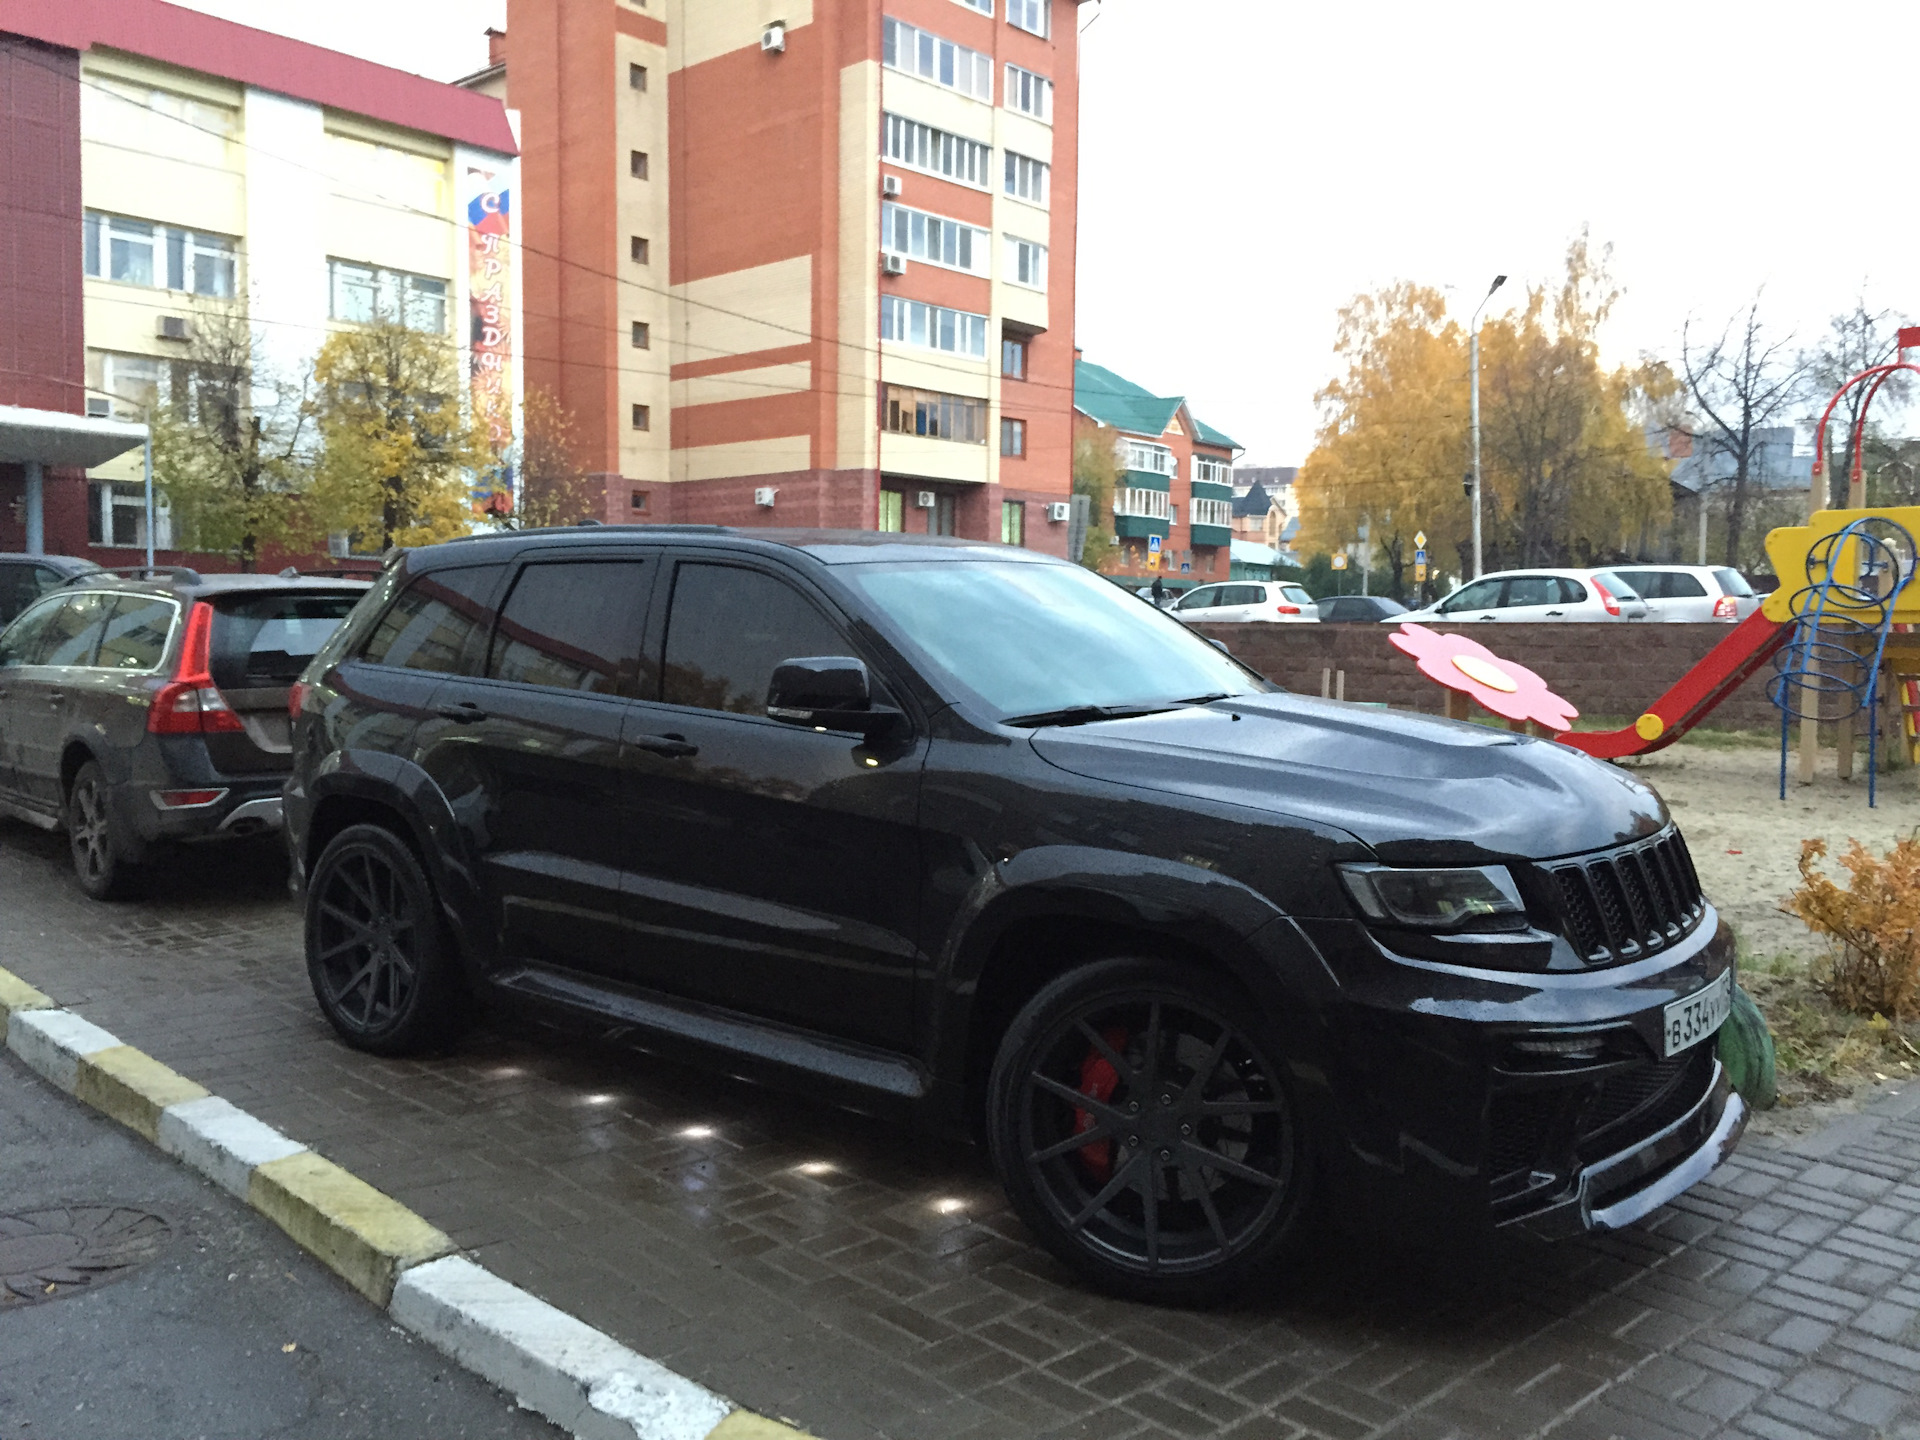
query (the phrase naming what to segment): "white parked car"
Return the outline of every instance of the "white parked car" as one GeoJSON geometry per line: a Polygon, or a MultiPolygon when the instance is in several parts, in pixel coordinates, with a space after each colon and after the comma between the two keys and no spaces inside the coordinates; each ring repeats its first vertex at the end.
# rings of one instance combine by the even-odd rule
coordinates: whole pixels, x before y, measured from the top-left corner
{"type": "Polygon", "coordinates": [[[1298,583],[1281,581],[1240,581],[1197,587],[1181,598],[1172,608],[1173,615],[1186,622],[1227,623],[1266,622],[1319,623],[1318,605],[1298,583]]]}
{"type": "Polygon", "coordinates": [[[1532,569],[1500,572],[1471,581],[1434,605],[1386,620],[1380,623],[1447,621],[1535,622],[1640,620],[1648,617],[1648,606],[1615,570],[1532,569]]]}
{"type": "Polygon", "coordinates": [[[1762,602],[1739,571],[1724,567],[1671,565],[1620,566],[1614,571],[1647,603],[1649,620],[1663,622],[1737,622],[1746,619],[1762,602]]]}

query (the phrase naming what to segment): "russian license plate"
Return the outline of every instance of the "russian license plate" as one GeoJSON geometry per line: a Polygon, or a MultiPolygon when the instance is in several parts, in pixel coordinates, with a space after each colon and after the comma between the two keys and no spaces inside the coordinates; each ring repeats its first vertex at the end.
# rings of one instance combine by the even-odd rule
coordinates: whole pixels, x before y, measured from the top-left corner
{"type": "Polygon", "coordinates": [[[1670,1057],[1714,1034],[1729,1015],[1731,1000],[1731,971],[1723,973],[1705,988],[1686,998],[1667,1005],[1664,1010],[1665,1055],[1670,1057]]]}

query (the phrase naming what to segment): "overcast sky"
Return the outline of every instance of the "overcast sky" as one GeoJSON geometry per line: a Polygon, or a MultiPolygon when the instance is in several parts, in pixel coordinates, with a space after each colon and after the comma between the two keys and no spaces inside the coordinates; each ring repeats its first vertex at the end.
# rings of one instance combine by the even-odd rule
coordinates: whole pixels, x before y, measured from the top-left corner
{"type": "MultiPolygon", "coordinates": [[[[1445,287],[1463,320],[1498,271],[1513,277],[1488,311],[1559,274],[1568,240],[1583,226],[1614,248],[1613,273],[1626,292],[1604,341],[1618,360],[1646,351],[1673,357],[1687,316],[1716,329],[1763,287],[1762,316],[1809,341],[1859,294],[1920,324],[1920,188],[1911,130],[1920,19],[1916,0],[1860,0],[1812,28],[1817,11],[1772,0],[1620,0],[1574,7],[1520,0],[1308,5],[1289,0],[1096,0],[1083,6],[1078,338],[1087,356],[1158,392],[1187,396],[1197,414],[1247,447],[1243,463],[1296,464],[1313,444],[1313,393],[1331,377],[1335,313],[1353,294],[1404,278],[1445,287]],[[1849,123],[1884,128],[1879,142],[1844,139],[1849,123]]],[[[485,64],[484,27],[504,23],[504,0],[189,0],[197,8],[447,80],[485,64]]]]}

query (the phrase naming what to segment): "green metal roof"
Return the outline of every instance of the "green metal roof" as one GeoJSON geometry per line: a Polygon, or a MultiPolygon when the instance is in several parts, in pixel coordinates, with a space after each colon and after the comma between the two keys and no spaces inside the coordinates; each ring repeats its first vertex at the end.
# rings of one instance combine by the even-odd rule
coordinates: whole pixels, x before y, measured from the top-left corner
{"type": "Polygon", "coordinates": [[[1156,438],[1163,434],[1182,402],[1182,398],[1156,396],[1109,370],[1080,359],[1075,366],[1075,407],[1100,423],[1124,432],[1156,438]]]}
{"type": "Polygon", "coordinates": [[[1244,449],[1230,437],[1194,417],[1195,439],[1202,443],[1235,450],[1244,449]]]}

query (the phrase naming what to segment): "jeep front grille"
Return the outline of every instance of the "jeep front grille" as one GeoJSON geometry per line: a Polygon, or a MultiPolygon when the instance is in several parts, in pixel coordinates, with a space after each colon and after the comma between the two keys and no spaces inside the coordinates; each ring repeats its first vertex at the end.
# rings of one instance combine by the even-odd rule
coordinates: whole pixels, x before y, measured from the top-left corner
{"type": "Polygon", "coordinates": [[[1566,938],[1590,965],[1635,959],[1662,949],[1691,933],[1706,911],[1701,890],[1684,842],[1675,827],[1652,839],[1544,867],[1556,884],[1566,938]]]}

